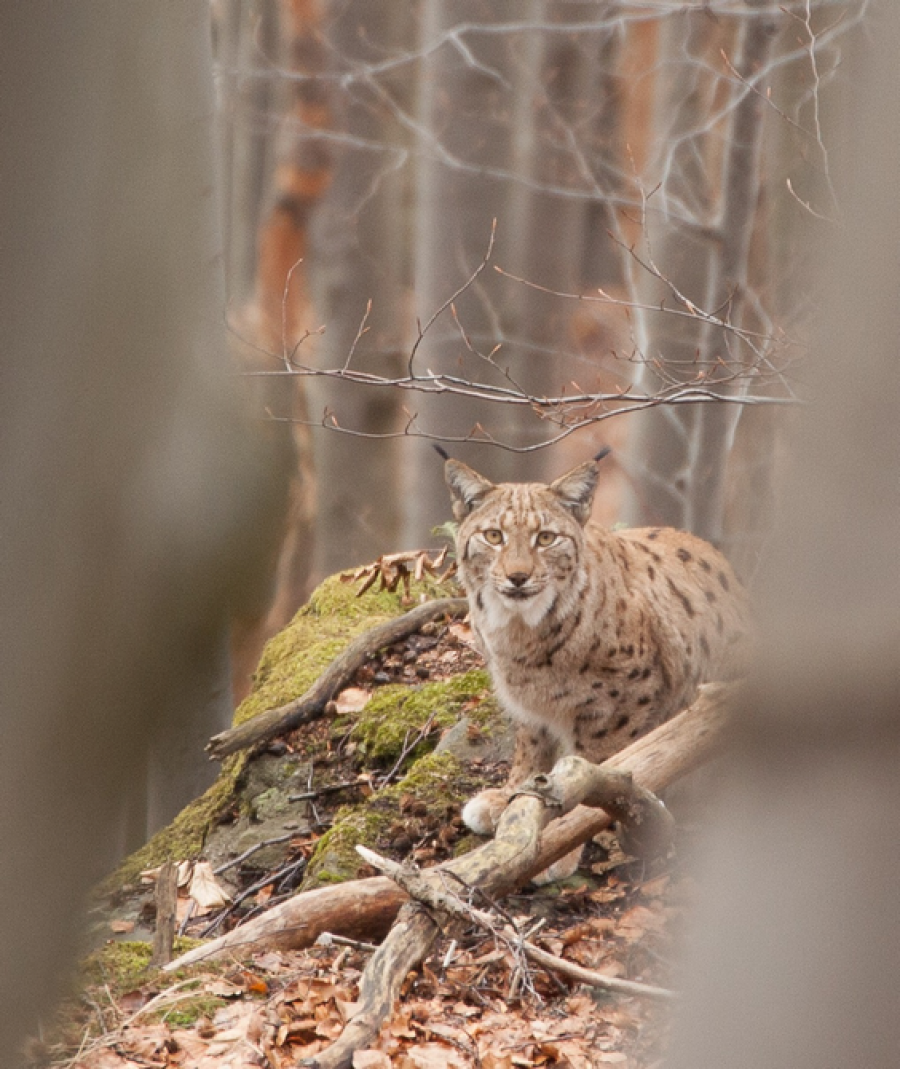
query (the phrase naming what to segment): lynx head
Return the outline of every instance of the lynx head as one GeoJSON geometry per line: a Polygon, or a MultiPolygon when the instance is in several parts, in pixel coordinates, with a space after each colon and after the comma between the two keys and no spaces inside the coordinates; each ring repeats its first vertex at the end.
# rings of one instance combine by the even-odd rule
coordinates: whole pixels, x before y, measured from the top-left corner
{"type": "Polygon", "coordinates": [[[446,459],[445,477],[451,492],[454,515],[458,521],[457,552],[461,578],[474,605],[483,612],[488,627],[502,627],[515,615],[534,628],[552,607],[564,609],[566,601],[576,598],[585,585],[584,570],[580,566],[584,552],[584,525],[588,520],[597,479],[597,462],[604,453],[551,483],[494,484],[458,460],[446,459]]]}

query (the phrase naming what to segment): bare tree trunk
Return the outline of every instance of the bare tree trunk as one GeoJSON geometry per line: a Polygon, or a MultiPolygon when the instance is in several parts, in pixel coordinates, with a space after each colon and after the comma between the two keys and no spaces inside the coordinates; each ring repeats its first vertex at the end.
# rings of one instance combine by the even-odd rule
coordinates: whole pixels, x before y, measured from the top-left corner
{"type": "MultiPolygon", "coordinates": [[[[497,24],[519,11],[513,0],[485,4],[484,0],[428,0],[422,5],[417,124],[417,156],[413,282],[416,317],[424,324],[470,276],[487,249],[493,220],[499,216],[508,190],[502,182],[489,176],[490,169],[509,165],[511,133],[505,108],[507,102],[502,36],[466,37],[467,56],[453,46],[452,32],[469,23],[497,24]]],[[[406,509],[402,541],[411,546],[427,544],[431,528],[449,517],[446,493],[433,453],[423,441],[408,441],[403,450],[404,497],[406,509]]],[[[416,399],[415,410],[440,434],[465,434],[480,424],[489,430],[498,414],[497,407],[460,398],[416,399]]],[[[467,350],[448,309],[440,316],[418,349],[414,370],[459,371],[467,350]]],[[[457,300],[459,318],[475,347],[489,353],[497,336],[492,280],[480,280],[457,300]]],[[[517,464],[512,456],[477,446],[454,446],[454,451],[499,479],[512,475],[517,464]]]]}
{"type": "MultiPolygon", "coordinates": [[[[649,249],[661,277],[649,276],[646,303],[678,305],[670,285],[708,316],[672,320],[659,313],[653,320],[649,358],[658,358],[669,378],[689,382],[701,371],[710,376],[728,370],[743,376],[752,358],[733,331],[716,325],[717,320],[739,328],[743,325],[743,303],[749,279],[750,245],[760,192],[764,97],[751,83],[755,75],[766,67],[772,51],[775,28],[762,0],[752,0],[740,25],[727,104],[727,122],[720,135],[725,148],[720,163],[715,159],[712,134],[716,86],[700,64],[704,55],[714,54],[712,34],[719,34],[706,14],[691,13],[669,18],[664,48],[673,53],[686,36],[698,64],[693,91],[684,97],[665,142],[665,163],[674,176],[659,194],[668,198],[659,215],[651,196],[647,220],[649,249]],[[684,139],[686,160],[670,156],[670,137],[684,139]]],[[[724,536],[725,476],[738,410],[723,404],[682,408],[661,408],[640,415],[634,440],[632,464],[637,471],[640,487],[631,504],[631,520],[641,523],[663,523],[691,530],[720,545],[724,536]]],[[[668,121],[666,107],[672,88],[663,80],[657,100],[658,120],[668,121]]],[[[655,390],[663,380],[645,364],[640,384],[655,390]]],[[[746,390],[750,380],[742,376],[734,390],[746,390]]],[[[722,392],[733,390],[727,381],[722,392]]]]}
{"type": "MultiPolygon", "coordinates": [[[[514,82],[510,169],[517,177],[500,220],[504,269],[545,289],[574,293],[584,289],[584,270],[595,271],[603,258],[611,212],[603,194],[613,191],[607,168],[617,148],[611,137],[616,103],[612,76],[616,37],[606,23],[607,5],[571,4],[563,10],[545,0],[531,0],[527,18],[534,26],[517,48],[510,72],[514,82]],[[565,190],[584,189],[582,197],[565,197],[565,190]],[[568,34],[563,31],[568,23],[583,27],[568,34]],[[583,30],[584,23],[595,23],[596,32],[583,30]]],[[[594,388],[601,373],[601,352],[578,353],[579,307],[534,287],[518,285],[501,291],[500,319],[505,340],[501,362],[514,365],[516,381],[536,396],[560,395],[577,382],[582,389],[594,388]]],[[[553,454],[543,453],[515,465],[515,476],[526,480],[557,476],[566,464],[553,454]]],[[[506,439],[515,439],[521,414],[511,408],[493,422],[506,439]]],[[[582,440],[577,447],[582,458],[591,452],[582,440]]]]}

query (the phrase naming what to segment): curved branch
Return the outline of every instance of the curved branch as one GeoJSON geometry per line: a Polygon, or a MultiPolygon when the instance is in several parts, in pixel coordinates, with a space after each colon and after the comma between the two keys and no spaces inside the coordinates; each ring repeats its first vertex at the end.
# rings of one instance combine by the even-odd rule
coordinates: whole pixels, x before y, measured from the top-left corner
{"type": "Polygon", "coordinates": [[[220,760],[232,753],[265,742],[283,732],[323,716],[326,705],[349,681],[370,655],[418,630],[426,623],[444,616],[463,616],[469,609],[465,597],[438,599],[428,602],[357,637],[303,695],[284,705],[268,711],[212,737],[205,749],[211,759],[220,760]]]}

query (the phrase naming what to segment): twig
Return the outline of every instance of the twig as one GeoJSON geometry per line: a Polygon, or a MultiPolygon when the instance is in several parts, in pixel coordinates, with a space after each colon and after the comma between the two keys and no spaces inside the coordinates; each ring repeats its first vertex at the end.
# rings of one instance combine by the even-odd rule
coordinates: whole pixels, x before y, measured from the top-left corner
{"type": "MultiPolygon", "coordinates": [[[[214,875],[220,875],[227,870],[240,864],[258,851],[272,845],[278,845],[283,843],[289,841],[296,836],[297,832],[290,832],[283,835],[261,841],[250,847],[237,857],[221,865],[213,870],[214,875]]],[[[292,795],[289,800],[296,800],[292,795]]]]}
{"type": "Polygon", "coordinates": [[[316,945],[324,946],[337,945],[370,952],[377,950],[377,945],[370,943],[352,939],[329,932],[324,932],[316,939],[316,945]]]}
{"type": "Polygon", "coordinates": [[[504,928],[498,928],[495,916],[465,902],[449,888],[442,889],[428,878],[429,870],[423,872],[412,866],[400,865],[359,844],[355,849],[366,862],[392,879],[412,897],[434,911],[447,914],[474,923],[505,943],[512,950],[520,950],[546,968],[551,968],[583,983],[619,994],[669,1001],[677,995],[669,989],[608,976],[586,969],[537,947],[520,933],[510,918],[505,918],[504,928]]]}
{"type": "Polygon", "coordinates": [[[314,789],[298,794],[292,794],[287,797],[290,802],[311,801],[321,796],[355,788],[371,786],[371,780],[367,777],[358,777],[353,780],[330,784],[326,784],[314,789]]]}

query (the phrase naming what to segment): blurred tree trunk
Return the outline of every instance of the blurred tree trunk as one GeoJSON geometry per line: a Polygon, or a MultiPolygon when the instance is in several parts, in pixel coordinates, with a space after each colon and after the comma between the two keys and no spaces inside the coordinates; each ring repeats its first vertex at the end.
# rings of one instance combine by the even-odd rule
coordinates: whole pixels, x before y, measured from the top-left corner
{"type": "Polygon", "coordinates": [[[5,280],[0,292],[4,347],[0,370],[0,697],[4,733],[0,751],[0,1065],[14,1065],[20,1033],[35,1025],[79,944],[79,918],[88,890],[116,860],[123,804],[147,812],[147,798],[167,803],[166,821],[214,775],[198,744],[227,717],[227,671],[222,652],[229,614],[240,608],[255,584],[275,501],[266,456],[236,408],[223,328],[224,288],[214,180],[213,109],[208,3],[123,4],[116,0],[0,4],[0,68],[4,73],[0,128],[0,210],[5,280]],[[183,762],[186,740],[197,741],[198,749],[183,762]]]}
{"type": "MultiPolygon", "coordinates": [[[[360,76],[332,93],[332,126],[337,133],[334,182],[318,213],[315,243],[317,308],[327,329],[317,349],[317,364],[323,368],[342,367],[353,350],[352,366],[390,377],[404,371],[403,347],[408,337],[407,318],[409,265],[408,137],[396,114],[409,109],[412,84],[406,75],[377,83],[360,76]],[[356,338],[366,318],[366,334],[356,338]]],[[[313,578],[317,579],[349,565],[365,563],[399,544],[401,510],[399,442],[388,439],[368,440],[337,433],[318,435],[316,454],[317,498],[313,578]]],[[[415,25],[408,10],[386,0],[353,0],[332,6],[333,16],[329,34],[332,73],[350,76],[371,59],[412,49],[415,25]]],[[[390,433],[402,426],[402,399],[393,392],[321,379],[310,383],[310,410],[317,418],[329,411],[340,425],[375,435],[390,433]]]]}
{"type": "MultiPolygon", "coordinates": [[[[617,98],[614,75],[618,39],[611,28],[602,29],[608,14],[608,5],[572,3],[563,10],[546,0],[533,0],[527,7],[527,18],[536,28],[526,35],[515,53],[511,152],[508,167],[517,177],[500,218],[504,269],[545,289],[574,293],[585,289],[585,276],[608,283],[610,208],[603,195],[613,192],[617,98]],[[593,23],[597,32],[573,29],[566,34],[565,25],[593,23]],[[562,196],[566,188],[586,188],[582,197],[562,196]]],[[[501,292],[499,314],[506,340],[499,362],[513,364],[516,381],[536,396],[557,395],[577,388],[590,389],[603,382],[601,354],[579,352],[578,335],[582,328],[571,304],[539,289],[517,285],[501,292]]],[[[564,466],[551,452],[528,456],[515,465],[517,477],[529,480],[557,476],[564,466]]],[[[511,407],[494,419],[498,434],[514,439],[522,414],[511,407]]],[[[590,453],[580,442],[581,458],[590,453]]]]}
{"type": "Polygon", "coordinates": [[[260,420],[268,420],[268,432],[283,463],[292,473],[280,548],[269,566],[273,578],[268,599],[261,600],[254,612],[235,622],[232,641],[234,698],[239,701],[247,692],[264,642],[287,623],[310,590],[315,501],[315,483],[305,381],[283,373],[296,345],[306,359],[317,339],[303,337],[317,326],[309,279],[309,235],[312,213],[331,182],[331,160],[322,137],[328,126],[327,100],[319,77],[324,63],[320,33],[322,14],[318,0],[285,0],[251,7],[233,0],[221,22],[220,67],[235,96],[229,102],[232,154],[225,169],[230,176],[232,298],[239,302],[232,310],[236,350],[246,370],[263,374],[249,380],[260,420]],[[234,128],[242,117],[245,98],[254,112],[254,167],[246,157],[245,138],[234,128]],[[271,171],[265,201],[257,200],[264,185],[258,176],[268,167],[271,171]],[[275,88],[285,103],[275,107],[275,88]],[[254,89],[243,92],[245,78],[254,89]]]}
{"type": "Polygon", "coordinates": [[[761,577],[762,645],[760,661],[734,725],[733,753],[704,849],[701,900],[695,921],[681,1026],[669,1064],[693,1069],[848,1066],[893,1069],[900,1044],[897,992],[900,981],[900,929],[896,906],[900,867],[900,782],[896,773],[900,756],[900,570],[897,563],[900,376],[896,342],[900,333],[900,208],[892,178],[900,169],[900,136],[891,116],[899,99],[900,9],[896,3],[872,4],[866,34],[858,34],[841,70],[843,126],[835,140],[835,179],[844,226],[834,229],[827,257],[830,278],[808,374],[814,381],[813,403],[802,412],[772,554],[761,577]]]}
{"type": "MultiPolygon", "coordinates": [[[[417,163],[414,200],[413,285],[416,319],[423,325],[473,274],[487,249],[493,220],[499,217],[510,191],[488,172],[509,166],[513,134],[507,110],[503,35],[487,35],[465,39],[466,52],[454,46],[452,33],[459,25],[500,23],[518,14],[521,6],[511,0],[425,0],[421,13],[417,124],[417,163]]],[[[403,492],[406,512],[402,540],[406,546],[429,544],[431,528],[449,518],[448,500],[439,465],[426,441],[408,440],[403,449],[403,492]]],[[[415,398],[418,417],[438,434],[463,435],[481,425],[491,431],[496,420],[506,418],[497,406],[458,397],[415,398]]],[[[448,309],[438,318],[418,347],[413,370],[460,373],[467,347],[448,309]]],[[[489,354],[497,339],[496,313],[491,294],[492,278],[483,276],[456,300],[459,319],[473,347],[489,354]]],[[[521,465],[514,455],[477,445],[451,446],[452,451],[497,479],[513,477],[521,465]]],[[[488,367],[478,368],[473,362],[466,370],[499,383],[501,374],[488,367]]],[[[505,239],[499,234],[498,250],[505,239]]]]}

